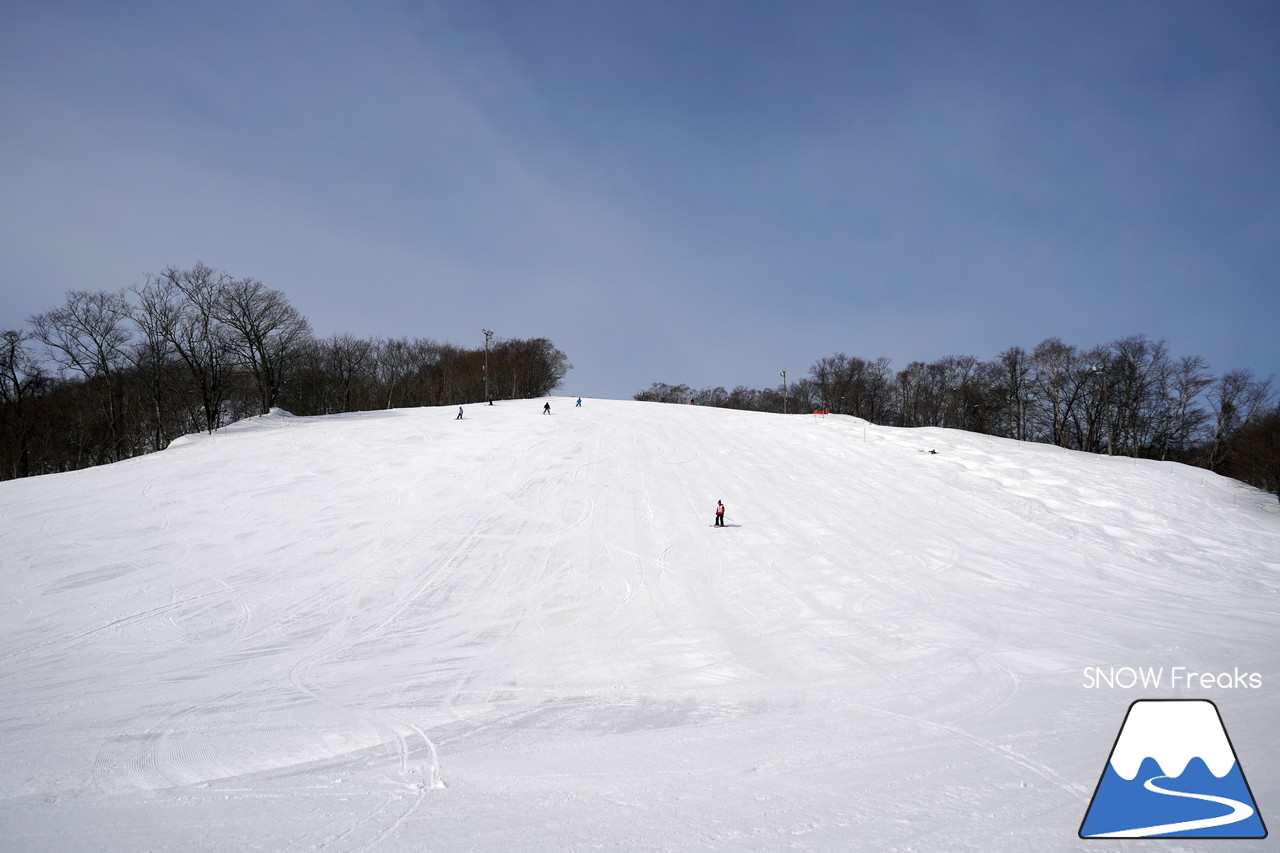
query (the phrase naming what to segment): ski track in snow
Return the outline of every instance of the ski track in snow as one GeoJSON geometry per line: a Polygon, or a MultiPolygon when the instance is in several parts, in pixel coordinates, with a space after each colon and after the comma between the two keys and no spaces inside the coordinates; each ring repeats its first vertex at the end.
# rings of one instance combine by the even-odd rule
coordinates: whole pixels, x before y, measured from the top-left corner
{"type": "MultiPolygon", "coordinates": [[[[653,404],[553,399],[553,418],[540,416],[541,400],[470,408],[462,422],[447,407],[312,418],[273,415],[181,441],[160,454],[85,472],[0,484],[0,550],[7,596],[0,606],[0,832],[24,850],[185,850],[198,845],[307,851],[670,849],[1081,850],[1075,831],[1130,692],[1083,690],[1080,670],[1092,664],[1276,671],[1280,518],[1272,498],[1184,466],[1098,457],[944,430],[895,430],[844,417],[787,417],[653,404]],[[729,505],[729,528],[710,527],[716,499],[729,505]]],[[[1250,742],[1250,765],[1267,766],[1271,688],[1230,696],[1233,735],[1250,742]]],[[[1263,805],[1278,787],[1263,776],[1255,789],[1263,805]]]]}

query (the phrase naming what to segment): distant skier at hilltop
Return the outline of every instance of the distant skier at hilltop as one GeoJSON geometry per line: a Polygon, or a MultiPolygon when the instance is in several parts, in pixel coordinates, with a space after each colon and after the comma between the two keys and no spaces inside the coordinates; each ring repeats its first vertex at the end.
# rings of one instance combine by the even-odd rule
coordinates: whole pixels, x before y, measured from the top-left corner
{"type": "Polygon", "coordinates": [[[543,414],[548,415],[552,412],[551,411],[550,402],[549,401],[544,404],[543,414]]]}
{"type": "Polygon", "coordinates": [[[718,500],[715,515],[715,522],[714,526],[725,527],[724,523],[725,507],[722,501],[718,500]]]}

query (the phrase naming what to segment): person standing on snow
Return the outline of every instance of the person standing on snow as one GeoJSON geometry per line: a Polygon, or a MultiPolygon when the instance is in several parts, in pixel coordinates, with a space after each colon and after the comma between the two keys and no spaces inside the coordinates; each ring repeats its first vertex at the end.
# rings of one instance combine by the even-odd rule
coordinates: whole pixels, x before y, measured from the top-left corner
{"type": "Polygon", "coordinates": [[[463,407],[460,406],[458,412],[456,419],[460,420],[463,419],[463,407]]]}
{"type": "Polygon", "coordinates": [[[544,404],[543,414],[548,415],[551,413],[551,409],[549,401],[544,404]]]}
{"type": "Polygon", "coordinates": [[[715,526],[725,527],[724,523],[725,507],[722,501],[718,500],[715,515],[715,526]]]}

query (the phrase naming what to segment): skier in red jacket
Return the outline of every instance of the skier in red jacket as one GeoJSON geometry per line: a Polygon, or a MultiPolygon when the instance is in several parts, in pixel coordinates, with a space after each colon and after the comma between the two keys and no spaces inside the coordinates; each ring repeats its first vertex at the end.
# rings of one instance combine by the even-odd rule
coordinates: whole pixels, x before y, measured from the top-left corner
{"type": "Polygon", "coordinates": [[[715,515],[715,526],[724,527],[724,523],[725,507],[722,501],[718,500],[715,515]]]}

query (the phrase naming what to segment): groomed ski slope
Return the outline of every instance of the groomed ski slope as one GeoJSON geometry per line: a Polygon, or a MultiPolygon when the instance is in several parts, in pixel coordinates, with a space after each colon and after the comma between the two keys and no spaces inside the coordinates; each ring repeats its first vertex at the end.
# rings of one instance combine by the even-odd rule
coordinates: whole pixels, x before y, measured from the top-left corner
{"type": "MultiPolygon", "coordinates": [[[[1264,820],[1279,814],[1280,515],[1274,498],[1184,465],[1090,455],[954,431],[879,427],[848,417],[783,416],[686,406],[559,398],[480,407],[403,410],[312,418],[273,413],[123,464],[0,484],[0,844],[8,851],[420,851],[751,850],[1000,851],[1113,849],[1075,837],[1130,701],[1141,698],[1210,698],[1218,704],[1264,820]],[[1168,686],[1171,668],[1261,673],[1260,688],[1168,686]],[[1160,688],[1089,686],[1085,667],[1164,667],[1160,688]],[[728,505],[728,528],[712,527],[716,499],[728,505]]],[[[1184,839],[1168,850],[1216,849],[1214,842],[1184,839]]]]}

